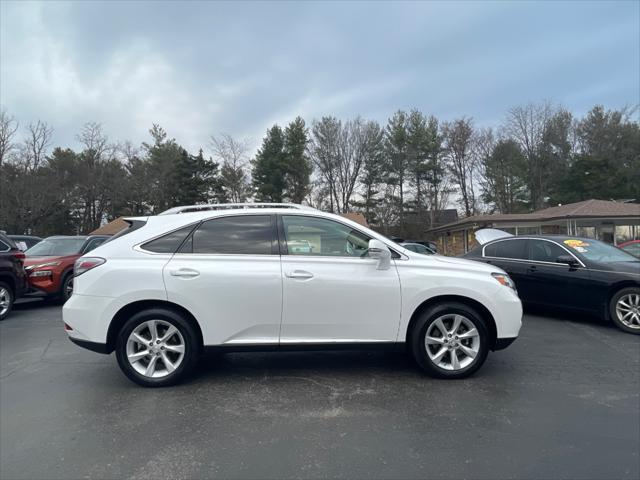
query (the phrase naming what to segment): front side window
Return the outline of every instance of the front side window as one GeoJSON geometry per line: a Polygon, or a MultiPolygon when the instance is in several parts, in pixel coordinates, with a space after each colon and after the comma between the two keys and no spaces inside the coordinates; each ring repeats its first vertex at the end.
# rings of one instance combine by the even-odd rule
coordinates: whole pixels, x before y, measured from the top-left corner
{"type": "Polygon", "coordinates": [[[288,253],[292,255],[323,256],[361,257],[366,255],[370,238],[361,232],[341,223],[331,220],[304,216],[284,215],[282,218],[288,253]]]}
{"type": "Polygon", "coordinates": [[[272,246],[275,242],[271,215],[246,215],[217,218],[204,222],[196,229],[180,251],[182,253],[209,254],[263,255],[272,255],[272,246]]]}
{"type": "Polygon", "coordinates": [[[525,250],[526,240],[502,240],[486,246],[484,250],[484,256],[488,257],[492,257],[512,259],[525,259],[526,254],[525,250]]]}
{"type": "Polygon", "coordinates": [[[553,263],[557,261],[558,257],[569,255],[566,251],[554,243],[540,240],[529,240],[529,260],[545,262],[551,262],[553,263]]]}

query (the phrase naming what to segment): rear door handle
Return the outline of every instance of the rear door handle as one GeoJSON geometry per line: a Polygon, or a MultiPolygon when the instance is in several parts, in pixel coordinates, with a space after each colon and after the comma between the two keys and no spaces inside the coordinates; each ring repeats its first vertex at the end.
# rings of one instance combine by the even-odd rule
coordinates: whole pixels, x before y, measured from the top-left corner
{"type": "Polygon", "coordinates": [[[537,271],[537,267],[534,265],[532,265],[527,268],[528,273],[529,272],[535,272],[537,271]]]}
{"type": "Polygon", "coordinates": [[[174,270],[170,270],[170,275],[173,276],[179,277],[190,278],[196,277],[200,275],[200,274],[201,273],[196,270],[188,268],[179,268],[181,269],[174,270]]]}
{"type": "Polygon", "coordinates": [[[308,279],[313,278],[314,275],[310,272],[302,270],[293,270],[295,271],[285,273],[286,277],[296,279],[308,279]]]}

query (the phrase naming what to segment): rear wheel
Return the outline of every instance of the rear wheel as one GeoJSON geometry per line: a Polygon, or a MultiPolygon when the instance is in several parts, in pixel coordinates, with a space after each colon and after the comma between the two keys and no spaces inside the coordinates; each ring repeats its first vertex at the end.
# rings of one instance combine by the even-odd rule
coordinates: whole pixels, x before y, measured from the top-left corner
{"type": "Polygon", "coordinates": [[[423,370],[432,376],[439,378],[463,378],[472,374],[480,368],[486,359],[488,353],[489,335],[486,327],[479,314],[469,307],[463,304],[453,302],[436,305],[423,312],[414,326],[411,338],[411,343],[413,354],[417,362],[423,370]]]}
{"type": "Polygon", "coordinates": [[[0,320],[7,318],[13,307],[14,299],[14,295],[13,291],[9,285],[0,282],[0,320]]]}
{"type": "Polygon", "coordinates": [[[640,288],[634,287],[622,289],[613,296],[610,303],[609,309],[610,316],[615,325],[623,331],[635,334],[640,334],[640,288]]]}
{"type": "Polygon", "coordinates": [[[145,310],[136,314],[124,324],[118,336],[116,344],[116,356],[121,369],[129,379],[140,385],[148,387],[158,387],[172,385],[183,379],[189,372],[195,363],[199,349],[198,338],[189,322],[179,314],[173,311],[160,308],[145,310]]]}

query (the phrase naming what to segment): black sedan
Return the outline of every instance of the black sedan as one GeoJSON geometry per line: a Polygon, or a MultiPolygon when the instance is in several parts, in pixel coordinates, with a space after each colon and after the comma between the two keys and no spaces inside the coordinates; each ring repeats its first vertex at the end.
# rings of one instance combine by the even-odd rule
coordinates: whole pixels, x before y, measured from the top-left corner
{"type": "Polygon", "coordinates": [[[640,335],[640,260],[613,246],[593,239],[565,236],[511,236],[501,231],[502,235],[482,235],[481,230],[475,233],[481,244],[466,254],[465,258],[492,264],[505,270],[515,282],[519,296],[525,305],[530,304],[592,312],[612,321],[622,330],[640,335]]]}

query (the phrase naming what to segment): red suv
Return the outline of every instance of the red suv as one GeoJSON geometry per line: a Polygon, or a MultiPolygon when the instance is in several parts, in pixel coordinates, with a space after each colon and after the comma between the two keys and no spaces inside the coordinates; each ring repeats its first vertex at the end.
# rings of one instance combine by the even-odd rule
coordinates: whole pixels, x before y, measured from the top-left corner
{"type": "Polygon", "coordinates": [[[81,256],[97,247],[110,237],[106,236],[53,236],[45,239],[26,251],[25,267],[28,277],[30,289],[29,293],[59,299],[64,302],[69,298],[73,290],[73,269],[75,260],[81,256]]]}

